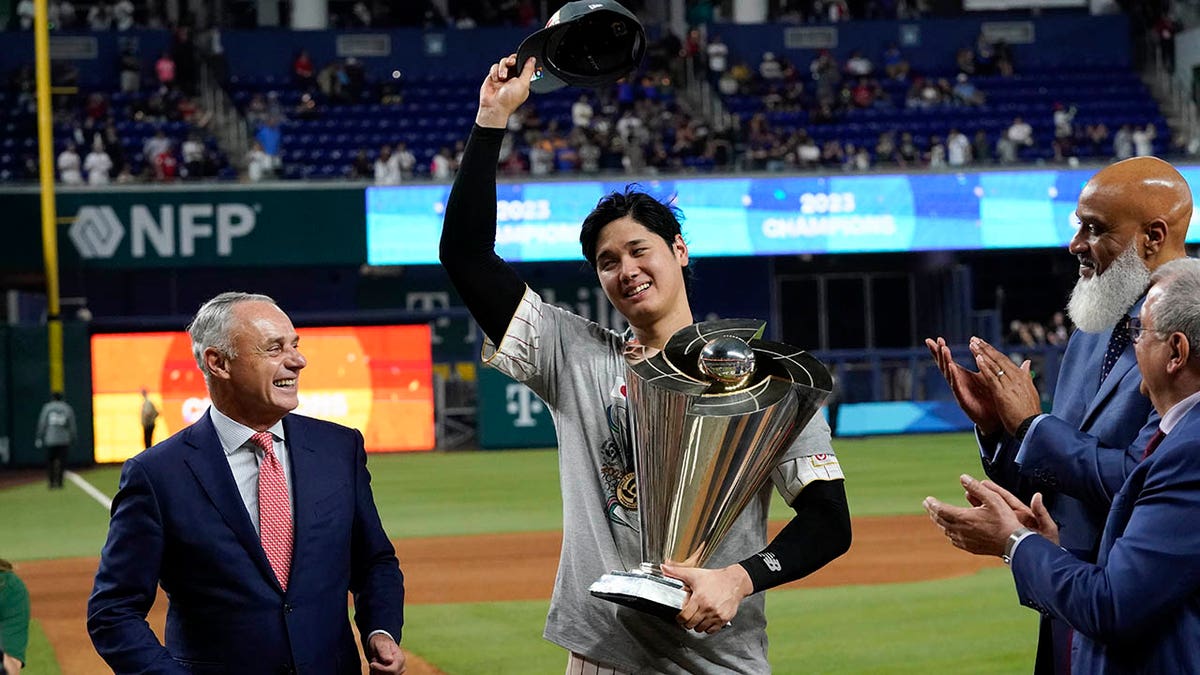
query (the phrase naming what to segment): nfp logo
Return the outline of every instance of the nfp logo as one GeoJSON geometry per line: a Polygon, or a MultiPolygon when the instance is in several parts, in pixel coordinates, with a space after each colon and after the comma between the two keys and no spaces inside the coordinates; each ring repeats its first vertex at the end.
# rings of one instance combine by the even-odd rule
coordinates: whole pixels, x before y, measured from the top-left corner
{"type": "Polygon", "coordinates": [[[123,222],[111,206],[81,206],[67,234],[83,259],[108,259],[116,255],[128,233],[128,256],[139,259],[147,257],[148,251],[161,258],[194,257],[199,244],[211,239],[214,254],[219,257],[228,257],[233,253],[233,241],[254,231],[261,206],[238,203],[161,205],[156,216],[147,205],[135,204],[130,207],[128,220],[123,222]]]}

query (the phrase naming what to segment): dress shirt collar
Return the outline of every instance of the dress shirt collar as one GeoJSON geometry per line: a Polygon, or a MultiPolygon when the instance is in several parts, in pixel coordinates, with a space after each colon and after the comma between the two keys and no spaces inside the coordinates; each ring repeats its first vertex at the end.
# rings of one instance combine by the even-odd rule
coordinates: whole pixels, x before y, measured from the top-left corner
{"type": "MultiPolygon", "coordinates": [[[[247,444],[256,431],[232,419],[220,411],[214,406],[210,406],[210,414],[219,439],[226,455],[231,455],[247,444]]],[[[273,435],[276,440],[286,441],[282,419],[268,429],[273,435]]]]}
{"type": "Polygon", "coordinates": [[[1198,403],[1200,403],[1200,390],[1180,401],[1170,408],[1162,418],[1159,425],[1160,430],[1165,434],[1169,434],[1184,416],[1198,403]]]}

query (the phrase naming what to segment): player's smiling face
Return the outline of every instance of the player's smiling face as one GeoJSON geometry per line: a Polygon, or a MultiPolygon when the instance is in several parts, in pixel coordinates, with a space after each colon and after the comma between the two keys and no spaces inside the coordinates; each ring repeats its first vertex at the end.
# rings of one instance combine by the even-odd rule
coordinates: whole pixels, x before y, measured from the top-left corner
{"type": "Polygon", "coordinates": [[[671,246],[661,237],[626,215],[602,227],[597,240],[596,271],[603,289],[610,301],[633,326],[649,325],[687,301],[682,269],[688,262],[687,247],[678,234],[671,246]]]}

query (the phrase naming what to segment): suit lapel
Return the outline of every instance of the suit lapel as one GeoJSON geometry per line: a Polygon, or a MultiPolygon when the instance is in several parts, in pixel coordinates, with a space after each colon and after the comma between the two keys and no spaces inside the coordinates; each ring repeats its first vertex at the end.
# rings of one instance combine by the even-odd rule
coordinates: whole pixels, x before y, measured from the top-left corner
{"type": "MultiPolygon", "coordinates": [[[[1086,428],[1092,421],[1093,417],[1104,402],[1111,396],[1127,373],[1136,366],[1136,357],[1133,344],[1129,342],[1107,377],[1100,385],[1087,410],[1080,428],[1086,428]]],[[[1095,369],[1088,374],[1098,380],[1105,353],[1112,335],[1113,327],[1103,333],[1103,337],[1096,345],[1098,350],[1088,362],[1095,369]]],[[[1129,316],[1138,316],[1145,296],[1138,300],[1129,311],[1129,316]]]]}
{"type": "Polygon", "coordinates": [[[235,482],[226,457],[210,417],[207,411],[204,416],[188,429],[184,441],[195,450],[187,455],[185,461],[205,493],[261,572],[278,588],[278,584],[235,482]]]}
{"type": "Polygon", "coordinates": [[[310,512],[315,489],[319,483],[322,469],[318,462],[319,456],[308,442],[311,435],[305,433],[308,429],[301,418],[289,414],[283,420],[292,473],[294,526],[294,540],[293,563],[298,559],[298,555],[307,543],[304,536],[308,532],[314,514],[310,512]]]}

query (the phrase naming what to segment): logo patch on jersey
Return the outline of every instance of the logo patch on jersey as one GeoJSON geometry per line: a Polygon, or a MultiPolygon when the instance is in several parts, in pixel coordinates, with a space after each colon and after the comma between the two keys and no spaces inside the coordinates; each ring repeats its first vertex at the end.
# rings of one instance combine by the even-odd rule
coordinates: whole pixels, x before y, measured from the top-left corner
{"type": "Polygon", "coordinates": [[[636,476],[632,471],[624,475],[620,480],[616,489],[616,497],[621,506],[629,510],[637,510],[638,506],[638,498],[636,476]]]}
{"type": "Polygon", "coordinates": [[[773,553],[759,553],[758,555],[770,571],[777,572],[781,571],[782,567],[781,564],[777,558],[773,553]]]}
{"type": "Polygon", "coordinates": [[[833,465],[838,463],[836,456],[825,453],[819,453],[821,454],[812,455],[810,459],[811,465],[814,467],[819,467],[833,465]]]}

